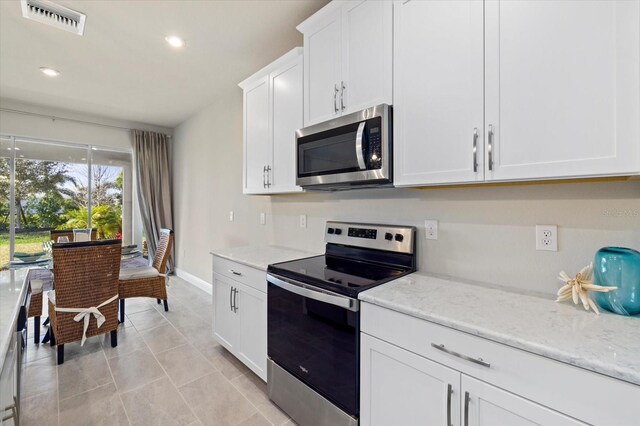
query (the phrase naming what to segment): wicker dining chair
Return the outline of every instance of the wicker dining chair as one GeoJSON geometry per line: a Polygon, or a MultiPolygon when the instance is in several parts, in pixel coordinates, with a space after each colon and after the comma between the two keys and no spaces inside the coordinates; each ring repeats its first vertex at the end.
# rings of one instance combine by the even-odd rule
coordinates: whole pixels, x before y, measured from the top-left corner
{"type": "Polygon", "coordinates": [[[173,244],[174,236],[173,230],[169,229],[161,229],[157,248],[151,266],[121,269],[119,283],[120,311],[120,321],[125,322],[125,299],[135,297],[147,297],[157,299],[158,305],[163,300],[165,311],[168,311],[168,304],[166,286],[166,270],[167,262],[171,252],[173,244]]]}
{"type": "Polygon", "coordinates": [[[121,258],[121,240],[101,240],[103,241],[76,242],[52,245],[54,284],[54,290],[48,293],[48,308],[50,321],[51,345],[57,344],[57,359],[59,364],[64,363],[64,345],[81,339],[83,345],[87,337],[110,332],[112,348],[117,346],[118,308],[118,281],[121,258]]]}

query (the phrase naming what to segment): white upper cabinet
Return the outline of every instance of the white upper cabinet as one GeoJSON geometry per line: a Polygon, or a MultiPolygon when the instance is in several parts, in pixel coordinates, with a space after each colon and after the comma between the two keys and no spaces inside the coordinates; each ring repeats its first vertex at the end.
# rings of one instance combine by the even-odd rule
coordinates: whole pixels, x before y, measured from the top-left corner
{"type": "Polygon", "coordinates": [[[271,127],[270,132],[273,143],[273,159],[271,175],[273,177],[269,191],[273,193],[300,191],[300,187],[295,186],[296,178],[295,166],[296,162],[295,135],[296,130],[303,127],[303,88],[302,84],[303,74],[303,61],[300,54],[295,60],[289,61],[282,67],[270,73],[270,102],[271,118],[269,122],[271,127]]]}
{"type": "Polygon", "coordinates": [[[392,104],[392,44],[393,30],[392,5],[391,1],[369,0],[333,1],[297,27],[304,36],[304,126],[328,120],[335,116],[345,114],[383,103],[392,104]]]}
{"type": "Polygon", "coordinates": [[[406,185],[480,181],[484,179],[483,166],[483,104],[483,3],[479,1],[431,1],[414,0],[394,3],[394,80],[394,181],[396,185],[406,185]]]}
{"type": "Polygon", "coordinates": [[[640,173],[640,5],[638,0],[550,1],[533,0],[513,1],[418,1],[396,2],[394,10],[394,181],[399,187],[484,181],[507,181],[629,175],[640,173]]]}
{"type": "Polygon", "coordinates": [[[339,8],[321,19],[314,28],[304,35],[304,47],[305,51],[304,60],[304,83],[305,103],[304,108],[305,126],[314,123],[325,121],[339,113],[339,87],[341,72],[340,44],[341,38],[341,16],[339,8]]]}
{"type": "Polygon", "coordinates": [[[244,180],[243,193],[248,194],[267,194],[297,192],[303,190],[296,185],[295,160],[295,131],[302,127],[303,115],[303,98],[302,79],[303,73],[302,48],[296,48],[238,85],[244,90],[244,180]]]}
{"type": "Polygon", "coordinates": [[[268,76],[264,76],[244,88],[244,137],[245,167],[244,186],[245,192],[252,193],[266,192],[266,166],[272,163],[272,153],[268,130],[269,126],[269,83],[268,76]]]}
{"type": "Polygon", "coordinates": [[[373,106],[385,103],[392,104],[392,60],[393,32],[392,3],[387,1],[371,0],[346,2],[343,7],[342,20],[342,65],[341,92],[342,96],[340,108],[345,113],[357,111],[373,106]]]}
{"type": "Polygon", "coordinates": [[[500,1],[487,0],[485,4],[486,32],[486,132],[493,131],[492,139],[493,163],[487,171],[487,180],[533,179],[628,174],[640,172],[640,9],[638,1],[500,1]]]}

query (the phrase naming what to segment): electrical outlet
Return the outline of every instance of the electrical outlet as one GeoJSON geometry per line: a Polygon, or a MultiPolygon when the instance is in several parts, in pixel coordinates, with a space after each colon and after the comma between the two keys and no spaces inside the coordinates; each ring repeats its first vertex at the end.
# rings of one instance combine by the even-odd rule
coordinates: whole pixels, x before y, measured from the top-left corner
{"type": "Polygon", "coordinates": [[[299,224],[300,228],[306,228],[307,226],[307,218],[306,214],[301,214],[299,218],[299,224]]]}
{"type": "Polygon", "coordinates": [[[260,223],[261,225],[265,225],[266,223],[266,214],[263,212],[261,212],[260,215],[260,223]]]}
{"type": "Polygon", "coordinates": [[[425,220],[425,238],[428,239],[433,240],[437,240],[438,238],[438,221],[436,220],[425,220]]]}
{"type": "Polygon", "coordinates": [[[556,225],[536,225],[536,250],[554,251],[558,251],[558,231],[556,225]]]}
{"type": "Polygon", "coordinates": [[[231,211],[229,213],[229,221],[232,222],[234,221],[234,213],[235,212],[231,211]]]}

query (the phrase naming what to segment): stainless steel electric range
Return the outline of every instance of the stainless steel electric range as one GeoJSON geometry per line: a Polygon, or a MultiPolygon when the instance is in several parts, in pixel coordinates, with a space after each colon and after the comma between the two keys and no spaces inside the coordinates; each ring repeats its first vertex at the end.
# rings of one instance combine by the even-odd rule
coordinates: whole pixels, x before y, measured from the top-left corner
{"type": "Polygon", "coordinates": [[[410,273],[416,270],[415,227],[335,222],[327,222],[325,232],[326,251],[324,255],[268,265],[268,392],[270,398],[302,426],[324,426],[357,425],[359,414],[360,322],[358,293],[410,273]]]}

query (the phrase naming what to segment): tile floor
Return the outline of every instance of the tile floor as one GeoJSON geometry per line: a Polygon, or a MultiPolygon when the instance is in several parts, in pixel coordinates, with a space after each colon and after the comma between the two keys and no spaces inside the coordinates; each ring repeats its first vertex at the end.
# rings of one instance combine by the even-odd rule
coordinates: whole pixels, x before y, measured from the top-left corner
{"type": "MultiPolygon", "coordinates": [[[[83,348],[77,343],[65,345],[65,362],[60,367],[56,365],[55,349],[46,344],[34,345],[31,333],[23,366],[21,423],[26,426],[121,425],[237,425],[253,426],[294,424],[286,414],[268,400],[264,383],[213,339],[211,330],[212,306],[211,296],[177,277],[171,277],[168,290],[170,311],[166,312],[152,299],[131,299],[126,302],[127,319],[118,330],[118,347],[110,348],[109,333],[88,339],[83,348]]],[[[32,318],[28,330],[33,330],[32,318]]]]}

